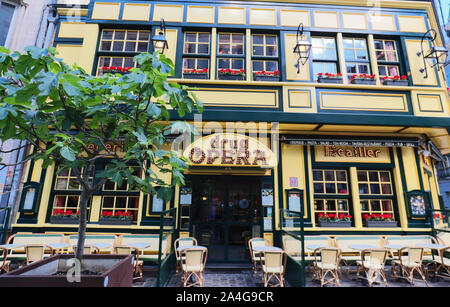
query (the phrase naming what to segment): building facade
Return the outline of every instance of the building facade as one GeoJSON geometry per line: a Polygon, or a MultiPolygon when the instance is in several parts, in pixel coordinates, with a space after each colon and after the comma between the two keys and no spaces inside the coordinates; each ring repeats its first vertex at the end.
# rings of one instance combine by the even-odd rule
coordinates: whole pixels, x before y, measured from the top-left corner
{"type": "MultiPolygon", "coordinates": [[[[57,5],[59,17],[54,36],[54,45],[65,62],[78,65],[97,76],[110,67],[134,67],[133,57],[140,52],[152,50],[151,37],[158,32],[164,19],[168,48],[164,52],[176,64],[173,81],[195,87],[194,93],[205,103],[205,111],[200,115],[187,116],[203,134],[193,142],[182,149],[191,166],[186,172],[187,186],[175,189],[173,200],[165,205],[155,197],[109,183],[93,197],[89,210],[88,231],[114,233],[159,233],[159,211],[177,207],[178,227],[182,236],[194,236],[210,246],[210,261],[242,261],[247,259],[245,252],[246,239],[252,236],[263,236],[275,243],[281,226],[296,229],[296,222],[284,217],[283,209],[298,212],[303,216],[307,234],[342,234],[379,233],[408,234],[429,232],[431,226],[426,214],[428,209],[441,207],[435,163],[450,151],[449,134],[449,98],[442,69],[432,61],[424,60],[423,45],[427,51],[431,43],[425,33],[438,27],[431,2],[403,1],[324,0],[238,1],[162,1],[90,0],[75,6],[61,2],[57,5]],[[115,211],[127,210],[133,213],[133,224],[120,226],[99,224],[99,216],[104,210],[115,211]],[[380,228],[369,227],[364,218],[372,214],[391,215],[395,222],[380,228]],[[326,214],[351,216],[349,227],[329,226],[319,220],[326,214]],[[309,41],[313,47],[304,64],[293,51],[299,39],[309,41]]],[[[56,209],[77,209],[80,191],[71,181],[71,171],[55,174],[55,165],[43,170],[38,162],[27,165],[24,182],[38,182],[40,194],[35,212],[19,212],[13,226],[13,231],[45,232],[50,231],[76,232],[76,226],[51,223],[51,214],[56,209]]],[[[439,30],[434,44],[442,46],[439,30]]]]}

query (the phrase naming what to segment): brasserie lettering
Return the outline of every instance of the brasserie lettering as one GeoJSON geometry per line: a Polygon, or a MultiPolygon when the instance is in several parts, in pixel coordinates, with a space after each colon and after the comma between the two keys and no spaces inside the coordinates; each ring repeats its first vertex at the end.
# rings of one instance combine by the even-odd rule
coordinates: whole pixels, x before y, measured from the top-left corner
{"type": "Polygon", "coordinates": [[[348,157],[377,158],[381,152],[381,150],[377,149],[370,149],[366,147],[361,147],[343,148],[334,145],[330,146],[324,146],[325,152],[325,156],[328,157],[348,157]]]}

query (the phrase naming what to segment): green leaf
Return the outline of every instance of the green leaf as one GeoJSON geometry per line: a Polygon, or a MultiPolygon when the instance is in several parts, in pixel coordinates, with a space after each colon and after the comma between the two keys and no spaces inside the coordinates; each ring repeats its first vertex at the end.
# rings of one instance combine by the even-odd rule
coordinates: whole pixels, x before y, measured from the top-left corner
{"type": "Polygon", "coordinates": [[[63,157],[67,160],[72,162],[76,160],[76,152],[71,149],[70,147],[65,146],[61,148],[60,152],[62,156],[63,157]]]}

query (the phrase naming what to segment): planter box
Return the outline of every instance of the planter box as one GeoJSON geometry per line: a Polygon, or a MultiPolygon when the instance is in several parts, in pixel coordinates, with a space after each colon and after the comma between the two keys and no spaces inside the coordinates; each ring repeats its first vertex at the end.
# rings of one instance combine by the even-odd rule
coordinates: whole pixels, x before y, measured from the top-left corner
{"type": "Polygon", "coordinates": [[[319,221],[319,227],[323,227],[334,228],[334,227],[339,228],[347,228],[351,227],[351,221],[336,221],[338,222],[324,221],[326,222],[319,221]]]}
{"type": "Polygon", "coordinates": [[[72,267],[71,263],[67,261],[73,259],[75,255],[60,254],[33,263],[0,276],[0,287],[131,287],[133,283],[133,255],[84,255],[82,265],[80,272],[86,271],[97,272],[97,275],[84,275],[81,272],[80,282],[69,282],[68,277],[74,278],[74,274],[69,271],[69,275],[66,274],[72,267]]]}
{"type": "Polygon", "coordinates": [[[106,225],[131,225],[132,221],[132,219],[117,219],[113,218],[109,219],[101,218],[99,220],[99,224],[106,225]]]}
{"type": "Polygon", "coordinates": [[[398,226],[398,222],[396,221],[365,221],[364,223],[366,227],[377,227],[382,228],[384,227],[389,228],[396,227],[398,226]]]}
{"type": "Polygon", "coordinates": [[[72,218],[65,218],[61,217],[51,216],[50,219],[50,223],[55,224],[79,224],[79,220],[77,217],[76,219],[72,218]]]}
{"type": "Polygon", "coordinates": [[[209,75],[207,74],[199,74],[187,73],[183,73],[183,78],[186,79],[208,79],[209,75]]]}
{"type": "Polygon", "coordinates": [[[409,86],[409,81],[407,80],[402,80],[396,81],[390,80],[387,80],[383,81],[383,84],[389,86],[409,86]]]}
{"type": "Polygon", "coordinates": [[[240,75],[220,75],[219,73],[219,80],[243,80],[244,78],[244,76],[240,75]]]}
{"type": "Polygon", "coordinates": [[[376,80],[364,79],[355,79],[351,81],[352,84],[367,85],[376,85],[376,80]]]}
{"type": "Polygon", "coordinates": [[[317,81],[319,83],[327,83],[342,84],[343,80],[342,78],[318,78],[317,81]]]}
{"type": "Polygon", "coordinates": [[[268,81],[275,82],[280,81],[280,76],[254,76],[254,80],[257,81],[268,81]]]}

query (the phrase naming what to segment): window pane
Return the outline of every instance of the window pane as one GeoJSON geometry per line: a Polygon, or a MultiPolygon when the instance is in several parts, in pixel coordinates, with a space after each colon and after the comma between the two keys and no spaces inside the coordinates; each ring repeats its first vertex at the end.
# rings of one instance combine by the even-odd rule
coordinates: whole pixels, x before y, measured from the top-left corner
{"type": "Polygon", "coordinates": [[[111,66],[122,66],[123,58],[122,58],[114,57],[116,58],[112,58],[111,66]]]}
{"type": "Polygon", "coordinates": [[[276,36],[266,35],[266,45],[276,45],[277,41],[276,38],[276,36]]]}
{"type": "Polygon", "coordinates": [[[347,188],[347,184],[338,183],[337,185],[338,193],[341,194],[348,194],[347,188]]]}
{"type": "Polygon", "coordinates": [[[114,206],[114,197],[103,197],[103,209],[108,208],[113,208],[114,206]]]}
{"type": "Polygon", "coordinates": [[[127,31],[127,40],[137,40],[137,31],[127,31]]]}
{"type": "Polygon", "coordinates": [[[323,175],[322,171],[313,171],[313,180],[316,181],[323,181],[323,175]]]}
{"type": "Polygon", "coordinates": [[[380,202],[379,200],[371,200],[371,207],[373,211],[381,211],[381,207],[380,202]]]}
{"type": "Polygon", "coordinates": [[[326,209],[332,211],[336,211],[336,201],[334,200],[326,200],[326,209]]]}
{"type": "Polygon", "coordinates": [[[150,39],[150,32],[146,31],[140,31],[139,34],[139,40],[146,41],[148,42],[150,39]]]}
{"type": "Polygon", "coordinates": [[[124,67],[134,67],[134,63],[135,64],[133,60],[133,58],[125,58],[124,61],[124,67]]]}
{"type": "Polygon", "coordinates": [[[361,206],[361,210],[364,211],[368,211],[370,210],[369,205],[369,201],[365,200],[361,200],[360,202],[361,206]]]}
{"type": "Polygon", "coordinates": [[[399,71],[397,66],[389,66],[388,69],[389,76],[394,76],[399,75],[399,71]]]}
{"type": "Polygon", "coordinates": [[[125,51],[129,51],[134,52],[136,49],[136,43],[134,42],[127,42],[125,47],[125,51]]]}
{"type": "Polygon", "coordinates": [[[383,46],[383,41],[377,40],[375,40],[374,43],[375,49],[384,49],[383,46]]]}
{"type": "Polygon", "coordinates": [[[137,51],[140,52],[146,52],[148,49],[149,44],[147,43],[140,42],[139,44],[138,42],[138,46],[137,51]]]}
{"type": "Polygon", "coordinates": [[[79,196],[68,196],[67,201],[67,206],[65,207],[77,208],[78,204],[78,202],[79,196]]]}
{"type": "Polygon", "coordinates": [[[104,41],[101,44],[101,46],[100,50],[105,51],[111,51],[112,42],[110,41],[104,41]]]}
{"type": "Polygon", "coordinates": [[[326,183],[326,193],[328,193],[335,194],[336,192],[336,188],[334,183],[326,183]]]}
{"type": "Polygon", "coordinates": [[[388,172],[380,172],[380,178],[381,182],[390,182],[390,173],[388,172]]]}
{"type": "Polygon", "coordinates": [[[356,74],[357,72],[356,64],[348,64],[346,65],[347,71],[347,73],[350,74],[356,74]]]}
{"type": "Polygon", "coordinates": [[[390,200],[384,200],[383,199],[382,204],[383,211],[390,211],[394,210],[392,208],[392,201],[390,200]]]}
{"type": "Polygon", "coordinates": [[[344,48],[349,48],[353,49],[353,40],[351,39],[343,39],[343,42],[344,48]]]}
{"type": "Polygon", "coordinates": [[[315,200],[314,205],[315,203],[315,210],[325,210],[324,205],[324,201],[322,200],[315,200]]]}
{"type": "Polygon", "coordinates": [[[124,45],[123,41],[114,41],[113,46],[113,51],[123,51],[124,45]]]}
{"type": "Polygon", "coordinates": [[[356,59],[355,56],[354,50],[352,49],[346,49],[344,52],[345,59],[348,61],[352,61],[356,59]]]}
{"type": "Polygon", "coordinates": [[[376,56],[377,60],[381,61],[385,61],[386,60],[384,51],[376,51],[376,56]]]}
{"type": "Polygon", "coordinates": [[[209,43],[209,33],[199,33],[198,38],[198,42],[209,43]]]}
{"type": "Polygon", "coordinates": [[[115,208],[118,209],[125,209],[126,207],[127,202],[127,198],[125,197],[116,197],[116,203],[115,208]]]}
{"type": "Polygon", "coordinates": [[[221,54],[230,54],[230,45],[219,44],[219,48],[218,53],[221,54]]]}
{"type": "Polygon", "coordinates": [[[183,59],[183,68],[186,69],[194,69],[195,67],[195,59],[188,58],[184,58],[186,59],[183,59]]]}
{"type": "Polygon", "coordinates": [[[347,211],[348,209],[348,205],[347,200],[338,200],[337,202],[338,206],[337,210],[340,211],[347,211]]]}
{"type": "Polygon", "coordinates": [[[196,42],[196,37],[197,37],[196,33],[185,33],[185,42],[196,42]]]}
{"type": "Polygon", "coordinates": [[[64,178],[59,178],[61,179],[57,179],[55,187],[55,189],[61,190],[65,190],[67,187],[67,185],[68,179],[64,178]]]}
{"type": "Polygon", "coordinates": [[[369,66],[365,64],[359,64],[358,67],[358,73],[361,74],[369,74],[369,66]]]}
{"type": "Polygon", "coordinates": [[[209,69],[209,60],[207,59],[198,59],[197,62],[197,69],[205,69],[203,68],[209,69]]]}
{"type": "Polygon", "coordinates": [[[386,73],[386,67],[384,66],[379,66],[379,74],[380,76],[384,76],[388,75],[386,73]]]}
{"type": "Polygon", "coordinates": [[[243,44],[243,40],[244,36],[241,34],[232,34],[232,43],[241,44],[243,44]]]}
{"type": "Polygon", "coordinates": [[[361,50],[357,49],[356,52],[356,58],[359,60],[366,60],[367,58],[367,52],[365,50],[361,50]]]}
{"type": "Polygon", "coordinates": [[[333,181],[335,180],[334,171],[325,171],[325,180],[329,181],[333,181]]]}
{"type": "Polygon", "coordinates": [[[346,178],[346,172],[344,171],[336,171],[336,175],[337,181],[344,181],[348,180],[346,178]]]}
{"type": "Polygon", "coordinates": [[[383,194],[392,194],[391,185],[389,184],[383,184],[381,185],[382,193],[383,194]]]}
{"type": "Polygon", "coordinates": [[[260,45],[264,44],[264,36],[262,35],[254,35],[252,36],[253,40],[253,44],[256,44],[260,45]]]}
{"type": "Polygon", "coordinates": [[[218,61],[218,65],[219,69],[229,69],[230,67],[230,60],[228,59],[219,59],[218,61]]]}
{"type": "Polygon", "coordinates": [[[264,69],[264,61],[253,61],[253,71],[263,71],[264,69]]]}
{"type": "Polygon", "coordinates": [[[394,51],[388,51],[386,52],[387,60],[387,61],[396,62],[398,61],[397,58],[396,52],[394,51]]]}
{"type": "Polygon", "coordinates": [[[368,184],[359,184],[359,190],[360,194],[369,194],[369,191],[368,184]]]}
{"type": "Polygon", "coordinates": [[[232,49],[232,54],[238,55],[242,55],[243,53],[243,45],[235,45],[237,46],[233,46],[232,49]]]}
{"type": "Polygon", "coordinates": [[[65,207],[65,204],[66,196],[56,196],[55,199],[54,207],[61,208],[65,207]]]}
{"type": "Polygon", "coordinates": [[[229,44],[230,42],[230,35],[228,34],[219,34],[219,43],[224,43],[229,44]]]}
{"type": "Polygon", "coordinates": [[[198,47],[198,52],[196,53],[201,54],[208,54],[209,52],[209,44],[199,44],[198,47]]]}
{"type": "Polygon", "coordinates": [[[369,172],[369,177],[370,181],[379,181],[379,179],[378,172],[369,172]]]}
{"type": "Polygon", "coordinates": [[[196,45],[194,44],[185,44],[184,54],[185,53],[196,53],[196,45]]]}
{"type": "Polygon", "coordinates": [[[354,45],[356,49],[366,49],[366,47],[365,40],[363,39],[355,39],[354,41],[354,45]]]}
{"type": "Polygon", "coordinates": [[[103,31],[103,34],[102,39],[107,40],[112,40],[113,38],[114,31],[103,31]]]}
{"type": "Polygon", "coordinates": [[[264,46],[253,46],[253,55],[259,55],[263,56],[264,54],[264,46]]]}
{"type": "Polygon", "coordinates": [[[324,192],[324,188],[322,183],[314,183],[314,193],[321,194],[325,193],[324,192]]]}
{"type": "Polygon", "coordinates": [[[370,184],[370,190],[371,194],[381,194],[380,192],[380,188],[379,184],[370,184]]]}
{"type": "Polygon", "coordinates": [[[269,71],[277,71],[278,69],[278,62],[271,61],[267,61],[266,64],[266,69],[264,70],[269,71]]]}
{"type": "Polygon", "coordinates": [[[124,40],[125,38],[125,31],[116,31],[115,34],[115,38],[113,39],[118,40],[124,40]]]}
{"type": "Polygon", "coordinates": [[[358,171],[357,173],[358,179],[358,181],[367,181],[367,173],[364,171],[358,171]]]}
{"type": "Polygon", "coordinates": [[[232,65],[231,69],[243,69],[244,67],[243,60],[232,60],[232,65]]]}

